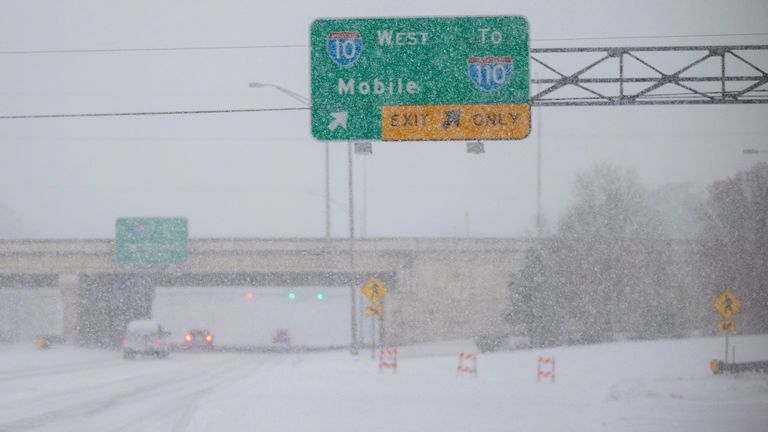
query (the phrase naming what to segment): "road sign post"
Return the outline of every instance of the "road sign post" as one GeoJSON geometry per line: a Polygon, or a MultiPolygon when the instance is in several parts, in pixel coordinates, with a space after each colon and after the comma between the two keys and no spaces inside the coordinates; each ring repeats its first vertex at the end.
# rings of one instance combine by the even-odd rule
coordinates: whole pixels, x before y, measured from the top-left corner
{"type": "Polygon", "coordinates": [[[315,20],[311,27],[311,80],[312,132],[317,140],[383,140],[387,141],[452,140],[504,140],[525,138],[530,131],[529,58],[529,30],[526,18],[519,16],[483,16],[479,17],[333,19],[315,20]]]}
{"type": "MultiPolygon", "coordinates": [[[[718,330],[724,333],[725,337],[725,356],[724,363],[728,365],[729,347],[729,334],[735,331],[736,327],[735,322],[731,319],[735,314],[739,312],[742,306],[741,301],[729,290],[727,290],[713,302],[713,306],[721,315],[723,318],[717,322],[718,330]]],[[[730,360],[735,361],[735,357],[730,360]]]]}
{"type": "MultiPolygon", "coordinates": [[[[371,329],[372,359],[375,359],[376,336],[375,335],[375,321],[378,316],[380,321],[379,326],[379,330],[383,333],[383,315],[384,311],[381,301],[388,293],[388,289],[380,278],[373,276],[362,286],[361,290],[364,296],[368,298],[371,303],[365,310],[366,315],[371,317],[371,329]]],[[[379,337],[381,343],[384,337],[379,337]]]]}

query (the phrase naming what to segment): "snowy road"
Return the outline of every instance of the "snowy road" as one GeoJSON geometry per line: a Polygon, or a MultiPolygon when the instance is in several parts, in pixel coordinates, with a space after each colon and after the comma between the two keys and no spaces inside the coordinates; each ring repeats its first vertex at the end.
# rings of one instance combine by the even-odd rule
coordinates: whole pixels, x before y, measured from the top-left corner
{"type": "MultiPolygon", "coordinates": [[[[708,368],[709,360],[718,356],[723,346],[720,338],[632,342],[480,354],[477,378],[456,378],[457,353],[473,349],[471,342],[451,342],[401,348],[398,373],[380,373],[367,351],[354,358],[345,352],[274,354],[220,353],[172,353],[168,359],[122,360],[119,352],[80,349],[60,346],[40,351],[29,345],[0,346],[0,432],[33,431],[314,431],[560,431],[583,430],[641,431],[764,431],[768,421],[768,379],[765,375],[713,376],[708,368]],[[557,382],[535,382],[536,360],[541,355],[557,357],[557,382]]],[[[768,336],[741,336],[732,338],[743,361],[768,358],[768,336]]]]}
{"type": "Polygon", "coordinates": [[[57,366],[47,365],[6,369],[0,372],[0,392],[4,395],[0,408],[0,431],[55,430],[104,430],[117,431],[155,430],[184,431],[202,398],[248,376],[274,357],[253,355],[241,356],[232,354],[204,355],[177,354],[166,360],[145,359],[129,362],[122,360],[117,353],[84,352],[78,351],[74,358],[86,357],[82,362],[66,362],[69,349],[64,352],[40,352],[41,356],[63,357],[65,363],[57,366]]]}

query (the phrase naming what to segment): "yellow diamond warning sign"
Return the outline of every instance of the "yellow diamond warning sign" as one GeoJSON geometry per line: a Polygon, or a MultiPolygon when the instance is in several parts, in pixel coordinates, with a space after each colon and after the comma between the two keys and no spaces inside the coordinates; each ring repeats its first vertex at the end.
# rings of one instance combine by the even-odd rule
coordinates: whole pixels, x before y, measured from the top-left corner
{"type": "Polygon", "coordinates": [[[726,290],[723,294],[716,299],[713,306],[727,321],[740,310],[742,306],[742,304],[735,296],[730,290],[726,290]]]}
{"type": "Polygon", "coordinates": [[[388,291],[387,287],[384,284],[378,277],[374,276],[365,283],[362,288],[363,293],[371,302],[376,303],[382,298],[385,297],[388,291]]]}
{"type": "Polygon", "coordinates": [[[502,140],[521,139],[527,137],[531,129],[530,104],[471,104],[469,105],[421,105],[383,106],[381,113],[382,141],[489,140],[502,140]]]}

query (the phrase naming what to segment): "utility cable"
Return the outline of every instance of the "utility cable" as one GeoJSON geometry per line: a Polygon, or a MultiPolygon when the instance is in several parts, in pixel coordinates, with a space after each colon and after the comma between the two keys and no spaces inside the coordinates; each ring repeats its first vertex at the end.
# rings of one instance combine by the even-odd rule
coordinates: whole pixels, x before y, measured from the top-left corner
{"type": "MultiPolygon", "coordinates": [[[[27,119],[72,118],[95,117],[153,116],[160,115],[182,115],[239,113],[264,112],[309,111],[312,107],[284,107],[282,108],[262,108],[240,109],[196,110],[162,111],[134,112],[92,113],[50,114],[8,115],[0,115],[0,120],[27,119]]],[[[703,91],[698,94],[691,92],[656,93],[642,96],[640,99],[646,100],[661,99],[669,97],[696,99],[707,99],[704,95],[721,96],[722,91],[703,91]]],[[[604,100],[613,98],[614,96],[599,97],[595,96],[585,96],[583,97],[540,98],[536,101],[543,102],[604,100]]],[[[768,90],[756,89],[750,93],[762,93],[768,90]]],[[[725,91],[726,96],[738,93],[737,91],[725,91]]],[[[333,107],[337,109],[353,109],[359,107],[333,107]]],[[[766,100],[761,95],[754,99],[766,100]]],[[[328,109],[331,107],[321,107],[318,109],[328,109]]],[[[632,97],[631,93],[627,95],[628,97],[632,97]]]]}
{"type": "Polygon", "coordinates": [[[116,53],[139,52],[157,52],[180,51],[207,51],[240,50],[267,49],[304,48],[309,46],[305,44],[293,45],[253,45],[231,46],[210,46],[188,47],[167,47],[145,48],[80,49],[62,49],[58,50],[54,49],[46,50],[14,50],[0,51],[0,55],[29,54],[65,54],[88,53],[116,53]]]}
{"type": "Polygon", "coordinates": [[[198,110],[164,111],[136,112],[91,113],[53,114],[6,115],[0,115],[0,120],[23,119],[69,118],[88,117],[111,117],[134,116],[176,115],[209,114],[236,113],[263,112],[271,112],[294,111],[308,110],[311,108],[305,107],[297,107],[295,108],[263,108],[241,109],[198,110]]]}
{"type": "MultiPolygon", "coordinates": [[[[0,51],[0,55],[59,54],[98,53],[156,52],[185,51],[213,51],[236,50],[277,49],[309,48],[309,44],[255,44],[253,45],[215,46],[164,47],[132,48],[77,49],[51,49],[29,50],[6,50],[0,51]]],[[[532,38],[530,42],[573,41],[608,40],[651,39],[676,38],[730,37],[763,36],[768,36],[768,32],[756,32],[754,33],[690,34],[673,35],[619,36],[596,37],[532,38]]]]}

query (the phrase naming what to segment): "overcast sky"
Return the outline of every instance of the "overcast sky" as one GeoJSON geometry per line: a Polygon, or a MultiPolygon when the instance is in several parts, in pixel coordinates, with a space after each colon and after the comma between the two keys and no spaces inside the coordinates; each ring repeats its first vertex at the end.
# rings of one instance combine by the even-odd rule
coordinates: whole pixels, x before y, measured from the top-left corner
{"type": "MultiPolygon", "coordinates": [[[[270,45],[291,45],[295,47],[229,50],[45,54],[0,54],[0,115],[297,107],[302,104],[271,88],[248,88],[251,81],[275,84],[309,96],[309,25],[319,17],[525,15],[530,23],[532,47],[746,44],[768,44],[768,36],[715,36],[768,32],[768,1],[518,1],[448,2],[444,0],[281,2],[225,1],[0,1],[0,51],[270,45]],[[670,37],[682,35],[712,35],[704,37],[670,37]]],[[[324,235],[324,144],[311,138],[308,111],[141,117],[0,120],[0,205],[10,209],[21,222],[25,238],[112,238],[117,217],[140,216],[187,216],[192,237],[320,237],[324,235]]],[[[485,155],[467,155],[464,142],[374,143],[372,156],[355,156],[356,223],[369,236],[532,236],[536,209],[536,118],[532,134],[526,140],[487,143],[485,155]]],[[[687,181],[700,187],[764,160],[766,155],[742,155],[742,148],[768,148],[768,105],[732,105],[728,106],[679,106],[542,108],[543,198],[546,220],[554,224],[568,204],[574,175],[604,161],[635,170],[648,187],[687,181]]],[[[348,236],[346,143],[331,143],[332,235],[348,236]]]]}

